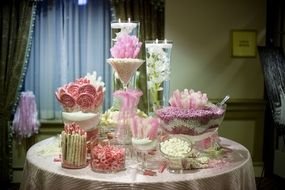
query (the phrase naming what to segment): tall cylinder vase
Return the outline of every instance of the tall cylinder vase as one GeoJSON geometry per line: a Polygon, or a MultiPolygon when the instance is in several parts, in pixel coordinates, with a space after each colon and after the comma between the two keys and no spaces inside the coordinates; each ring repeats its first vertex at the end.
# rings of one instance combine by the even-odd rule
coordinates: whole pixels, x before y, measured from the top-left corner
{"type": "MultiPolygon", "coordinates": [[[[130,21],[130,19],[127,21],[121,21],[120,19],[117,21],[113,21],[111,24],[111,46],[113,47],[117,40],[119,38],[123,35],[127,34],[131,36],[135,36],[139,39],[140,23],[135,21],[130,21]]],[[[119,78],[118,73],[117,75],[116,71],[113,71],[112,82],[113,80],[112,88],[114,93],[117,90],[123,89],[123,85],[119,78]]],[[[130,79],[129,86],[131,88],[135,88],[135,76],[137,75],[135,75],[130,79]]]]}
{"type": "Polygon", "coordinates": [[[145,41],[146,55],[146,62],[147,78],[148,100],[148,114],[153,116],[155,110],[168,105],[169,96],[170,90],[170,83],[171,63],[171,59],[172,41],[160,40],[156,40],[154,41],[145,41]]]}

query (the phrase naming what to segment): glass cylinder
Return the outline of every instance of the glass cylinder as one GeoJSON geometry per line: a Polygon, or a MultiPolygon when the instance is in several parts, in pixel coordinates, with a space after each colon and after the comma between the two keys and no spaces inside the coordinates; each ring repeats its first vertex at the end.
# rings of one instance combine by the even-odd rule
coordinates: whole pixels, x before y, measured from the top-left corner
{"type": "Polygon", "coordinates": [[[79,111],[81,112],[62,112],[62,117],[64,124],[69,124],[74,123],[78,125],[79,127],[85,131],[87,135],[86,138],[87,144],[87,148],[88,154],[90,151],[90,141],[98,136],[99,132],[99,128],[98,125],[100,121],[100,119],[101,113],[97,112],[98,113],[94,113],[88,112],[90,113],[86,113],[79,111]]]}
{"type": "Polygon", "coordinates": [[[168,105],[170,87],[171,59],[172,41],[160,40],[156,40],[154,41],[145,41],[146,55],[146,64],[147,78],[148,100],[148,114],[151,115],[153,114],[155,110],[168,105]]]}
{"type": "Polygon", "coordinates": [[[91,169],[96,172],[109,173],[117,172],[125,169],[126,152],[124,146],[116,144],[112,141],[110,141],[107,139],[101,139],[96,142],[97,143],[92,143],[91,154],[91,161],[90,166],[91,164],[91,169]]]}
{"type": "MultiPolygon", "coordinates": [[[[126,34],[140,38],[140,23],[136,21],[132,21],[129,19],[126,21],[118,19],[118,21],[112,21],[111,24],[111,47],[113,47],[118,38],[123,35],[126,34]]],[[[123,89],[123,85],[119,78],[117,73],[115,72],[117,71],[113,71],[112,81],[114,82],[112,84],[113,92],[120,89],[123,89]]],[[[135,88],[136,75],[135,75],[133,76],[132,76],[129,83],[129,87],[134,88],[135,88]]]]}

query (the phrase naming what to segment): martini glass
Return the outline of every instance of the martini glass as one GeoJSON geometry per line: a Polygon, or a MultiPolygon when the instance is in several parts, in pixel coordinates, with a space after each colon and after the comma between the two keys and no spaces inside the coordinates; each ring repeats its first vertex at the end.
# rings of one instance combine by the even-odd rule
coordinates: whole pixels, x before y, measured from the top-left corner
{"type": "Polygon", "coordinates": [[[144,60],[139,59],[121,58],[111,58],[107,59],[107,61],[112,67],[116,72],[119,78],[123,85],[123,89],[126,90],[127,88],[131,78],[137,70],[144,62],[144,60]]]}

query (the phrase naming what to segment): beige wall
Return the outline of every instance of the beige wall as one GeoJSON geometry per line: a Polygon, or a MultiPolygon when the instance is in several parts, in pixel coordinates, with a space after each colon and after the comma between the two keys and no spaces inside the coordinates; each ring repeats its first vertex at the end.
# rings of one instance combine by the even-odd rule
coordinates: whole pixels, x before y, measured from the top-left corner
{"type": "Polygon", "coordinates": [[[264,115],[265,102],[263,100],[263,92],[264,90],[262,69],[258,55],[254,58],[235,58],[231,57],[231,30],[236,29],[253,29],[257,31],[257,45],[264,46],[265,40],[266,16],[266,0],[190,0],[166,0],[165,19],[165,29],[166,39],[173,40],[174,45],[172,54],[171,81],[171,90],[189,88],[206,92],[210,99],[220,99],[228,94],[231,96],[227,111],[225,120],[219,130],[219,134],[224,137],[234,140],[244,145],[250,152],[253,159],[256,176],[260,176],[262,167],[264,115]]]}
{"type": "Polygon", "coordinates": [[[165,26],[166,38],[174,42],[172,62],[171,91],[175,89],[191,88],[204,91],[209,94],[209,98],[215,99],[220,98],[228,94],[234,99],[259,99],[263,97],[263,80],[261,67],[258,58],[231,58],[231,52],[230,31],[233,29],[256,29],[258,36],[258,45],[264,45],[266,18],[266,0],[237,0],[233,1],[225,0],[166,0],[165,19],[165,26]]]}

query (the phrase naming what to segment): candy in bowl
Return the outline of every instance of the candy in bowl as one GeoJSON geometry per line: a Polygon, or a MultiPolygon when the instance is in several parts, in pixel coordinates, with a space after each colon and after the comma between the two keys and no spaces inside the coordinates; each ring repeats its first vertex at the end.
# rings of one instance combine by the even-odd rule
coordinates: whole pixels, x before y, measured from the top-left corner
{"type": "Polygon", "coordinates": [[[159,148],[160,152],[162,155],[167,161],[167,165],[170,172],[173,172],[182,171],[184,167],[183,168],[183,163],[187,158],[189,156],[192,154],[192,145],[190,141],[186,138],[179,136],[169,136],[166,138],[161,142],[160,141],[159,148]]]}

